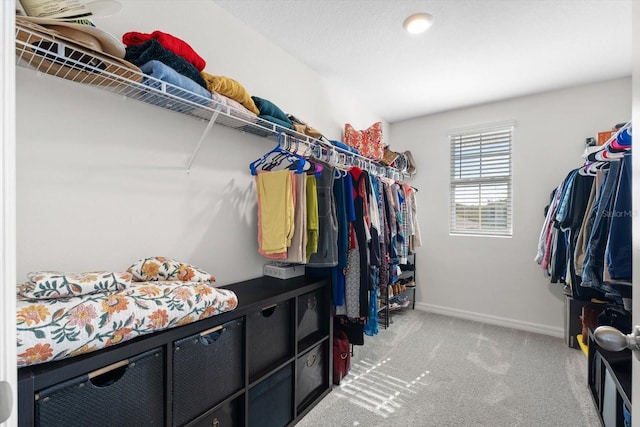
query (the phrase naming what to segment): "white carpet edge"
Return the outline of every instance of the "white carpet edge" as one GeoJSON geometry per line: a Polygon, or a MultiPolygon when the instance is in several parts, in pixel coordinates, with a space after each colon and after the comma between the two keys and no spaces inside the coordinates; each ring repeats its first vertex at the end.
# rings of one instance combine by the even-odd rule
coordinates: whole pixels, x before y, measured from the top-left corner
{"type": "Polygon", "coordinates": [[[514,329],[546,335],[558,338],[564,338],[564,330],[561,328],[529,322],[490,315],[447,307],[440,306],[418,302],[416,302],[415,309],[418,310],[442,315],[485,323],[514,329]]]}

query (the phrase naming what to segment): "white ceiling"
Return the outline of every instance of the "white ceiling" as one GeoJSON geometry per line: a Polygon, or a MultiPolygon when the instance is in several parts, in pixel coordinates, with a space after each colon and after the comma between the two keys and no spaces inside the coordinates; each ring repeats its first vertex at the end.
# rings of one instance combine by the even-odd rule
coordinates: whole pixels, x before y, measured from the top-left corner
{"type": "Polygon", "coordinates": [[[566,87],[631,75],[631,0],[283,0],[211,0],[332,82],[346,88],[357,98],[387,121],[393,122],[432,113],[566,87]],[[410,36],[400,27],[406,16],[416,12],[428,12],[434,16],[434,25],[421,36],[410,36]]]}

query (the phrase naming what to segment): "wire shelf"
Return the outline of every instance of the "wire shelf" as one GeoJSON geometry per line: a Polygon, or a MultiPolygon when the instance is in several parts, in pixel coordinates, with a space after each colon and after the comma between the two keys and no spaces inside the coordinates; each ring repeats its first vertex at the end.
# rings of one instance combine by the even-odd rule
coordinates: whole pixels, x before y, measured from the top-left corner
{"type": "Polygon", "coordinates": [[[217,100],[203,96],[143,73],[125,61],[91,50],[38,30],[39,26],[20,21],[16,23],[16,65],[77,83],[88,85],[110,92],[209,122],[208,126],[193,153],[186,168],[188,172],[197,155],[203,140],[213,124],[220,125],[256,135],[281,144],[283,139],[288,140],[287,146],[291,151],[341,169],[357,166],[377,176],[383,176],[401,181],[409,175],[404,172],[334,146],[329,141],[322,139],[315,139],[258,117],[251,112],[240,110],[217,100]]]}

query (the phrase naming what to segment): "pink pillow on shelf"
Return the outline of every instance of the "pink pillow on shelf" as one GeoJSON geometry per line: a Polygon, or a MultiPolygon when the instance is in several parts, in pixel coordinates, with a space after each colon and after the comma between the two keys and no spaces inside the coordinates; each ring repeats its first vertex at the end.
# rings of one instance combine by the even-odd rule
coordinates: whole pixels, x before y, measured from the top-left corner
{"type": "Polygon", "coordinates": [[[382,122],[376,122],[367,129],[359,131],[353,128],[351,124],[345,124],[344,141],[347,145],[359,151],[362,156],[375,160],[381,160],[384,155],[384,145],[382,139],[382,122]]]}

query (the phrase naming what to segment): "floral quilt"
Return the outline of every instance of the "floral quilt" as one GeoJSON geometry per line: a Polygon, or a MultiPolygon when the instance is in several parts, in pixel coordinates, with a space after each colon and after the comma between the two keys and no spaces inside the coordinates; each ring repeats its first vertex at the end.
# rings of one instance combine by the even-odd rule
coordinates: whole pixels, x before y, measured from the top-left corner
{"type": "Polygon", "coordinates": [[[165,281],[156,280],[144,282],[132,282],[124,289],[112,292],[93,293],[50,299],[31,299],[19,293],[17,301],[17,325],[18,367],[33,365],[80,355],[118,344],[139,336],[190,323],[235,309],[238,303],[235,293],[229,290],[217,288],[206,282],[165,281]]]}

